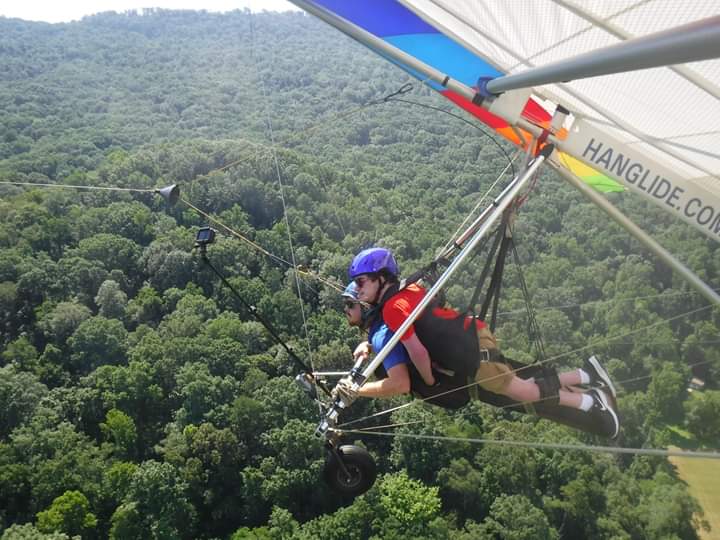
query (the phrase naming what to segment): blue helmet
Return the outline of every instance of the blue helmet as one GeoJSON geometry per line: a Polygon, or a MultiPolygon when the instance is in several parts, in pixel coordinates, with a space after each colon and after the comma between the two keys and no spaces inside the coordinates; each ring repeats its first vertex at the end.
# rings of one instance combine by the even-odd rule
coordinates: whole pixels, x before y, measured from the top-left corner
{"type": "Polygon", "coordinates": [[[353,280],[347,286],[341,295],[342,297],[347,298],[358,301],[358,291],[357,286],[353,280]]]}
{"type": "Polygon", "coordinates": [[[352,281],[358,276],[363,274],[374,273],[385,270],[396,277],[399,273],[399,269],[394,257],[388,249],[375,247],[363,250],[355,256],[348,270],[349,277],[352,281]]]}

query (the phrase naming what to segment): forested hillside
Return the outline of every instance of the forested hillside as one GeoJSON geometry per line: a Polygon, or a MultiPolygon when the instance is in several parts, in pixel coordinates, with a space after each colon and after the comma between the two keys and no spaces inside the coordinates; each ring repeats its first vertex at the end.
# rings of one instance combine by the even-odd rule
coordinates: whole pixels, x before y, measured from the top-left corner
{"type": "MultiPolygon", "coordinates": [[[[382,472],[372,490],[353,501],[339,500],[321,480],[325,451],[314,435],[319,409],[292,381],[298,369],[285,351],[202,262],[193,245],[198,228],[209,224],[221,232],[207,253],[212,262],[303,359],[320,368],[347,369],[361,334],[347,326],[336,285],[343,286],[352,254],[373,244],[392,248],[406,274],[431,261],[507,165],[511,147],[491,140],[484,130],[432,109],[381,99],[409,81],[406,74],[315,20],[300,13],[218,14],[158,10],[123,14],[108,13],[57,25],[0,19],[0,538],[315,538],[599,539],[694,538],[704,525],[701,509],[666,458],[352,434],[346,441],[367,447],[382,472]],[[151,190],[177,183],[183,199],[172,207],[151,190]],[[93,187],[89,189],[26,186],[22,183],[93,187]]],[[[545,172],[519,212],[514,234],[547,353],[558,367],[577,367],[592,352],[602,357],[617,384],[623,425],[619,447],[720,449],[720,314],[568,185],[545,172]],[[702,392],[686,391],[692,375],[706,381],[702,392]]],[[[609,442],[546,421],[473,403],[454,413],[417,403],[361,425],[401,424],[393,433],[536,442],[605,445],[609,442]]],[[[612,199],[712,286],[720,285],[720,252],[710,240],[632,197],[610,194],[612,199]]],[[[517,264],[508,261],[497,333],[506,355],[528,363],[534,359],[517,264]]],[[[449,285],[448,301],[465,308],[484,262],[481,254],[449,285]]],[[[361,418],[408,400],[358,400],[347,417],[361,418]]],[[[451,107],[417,83],[403,98],[450,111],[451,107]]]]}

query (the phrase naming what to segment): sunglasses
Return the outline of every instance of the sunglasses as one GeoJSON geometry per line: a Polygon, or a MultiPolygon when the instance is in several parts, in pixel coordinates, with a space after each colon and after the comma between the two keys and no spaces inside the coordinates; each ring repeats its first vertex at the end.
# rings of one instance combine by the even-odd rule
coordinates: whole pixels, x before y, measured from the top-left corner
{"type": "Polygon", "coordinates": [[[347,309],[353,309],[358,303],[357,301],[351,300],[345,300],[344,303],[344,307],[347,309]]]}
{"type": "Polygon", "coordinates": [[[371,281],[369,277],[365,276],[361,276],[354,279],[354,283],[356,284],[357,288],[362,288],[367,282],[371,281]]]}

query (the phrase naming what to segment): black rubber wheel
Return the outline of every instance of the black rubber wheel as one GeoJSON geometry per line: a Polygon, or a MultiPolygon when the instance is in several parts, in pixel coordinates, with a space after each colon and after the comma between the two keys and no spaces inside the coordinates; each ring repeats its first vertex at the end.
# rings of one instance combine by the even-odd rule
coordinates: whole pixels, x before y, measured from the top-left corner
{"type": "Polygon", "coordinates": [[[371,455],[363,448],[355,445],[344,445],[337,449],[349,476],[345,474],[336,456],[331,452],[325,465],[324,472],[324,479],[333,491],[343,496],[356,497],[366,492],[373,485],[377,475],[377,471],[375,462],[371,455]]]}

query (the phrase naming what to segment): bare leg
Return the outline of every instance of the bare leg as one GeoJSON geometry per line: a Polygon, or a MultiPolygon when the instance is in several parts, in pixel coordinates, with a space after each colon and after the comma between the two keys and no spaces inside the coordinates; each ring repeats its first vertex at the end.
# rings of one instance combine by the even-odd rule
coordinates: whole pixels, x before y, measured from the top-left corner
{"type": "MultiPolygon", "coordinates": [[[[537,385],[533,382],[522,379],[518,377],[514,377],[507,386],[503,394],[517,401],[524,402],[534,402],[540,400],[540,391],[537,385]]],[[[579,409],[582,403],[582,398],[583,394],[560,390],[559,393],[559,403],[560,405],[579,409]]],[[[572,373],[564,374],[565,375],[572,375],[572,373]]],[[[579,373],[576,378],[579,380],[579,373]]]]}
{"type": "Polygon", "coordinates": [[[558,392],[559,398],[559,403],[560,405],[577,409],[580,409],[583,399],[584,393],[572,392],[562,389],[558,392]]]}
{"type": "Polygon", "coordinates": [[[559,379],[561,387],[579,386],[582,383],[579,369],[571,371],[558,374],[559,379]]]}
{"type": "Polygon", "coordinates": [[[522,402],[532,402],[540,400],[540,391],[537,385],[533,382],[522,379],[516,376],[514,376],[510,382],[505,388],[503,394],[514,400],[522,402]]]}

